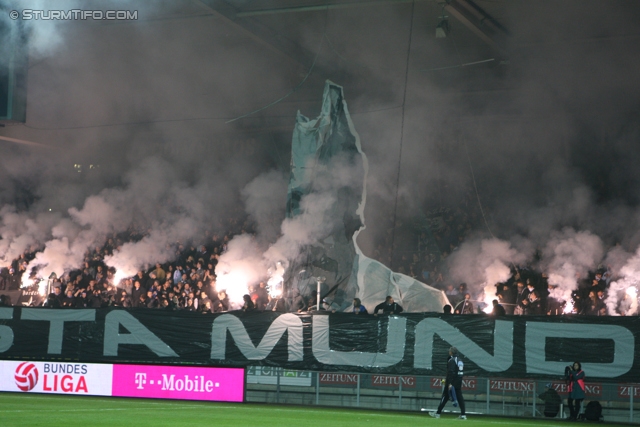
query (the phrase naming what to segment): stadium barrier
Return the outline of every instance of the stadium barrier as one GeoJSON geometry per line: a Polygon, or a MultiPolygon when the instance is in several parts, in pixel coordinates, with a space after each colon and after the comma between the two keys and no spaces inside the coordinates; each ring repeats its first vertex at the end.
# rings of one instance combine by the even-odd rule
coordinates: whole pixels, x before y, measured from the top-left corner
{"type": "MultiPolygon", "coordinates": [[[[290,370],[274,367],[250,367],[247,371],[247,402],[346,407],[410,411],[435,411],[440,400],[444,378],[431,376],[368,374],[349,372],[319,372],[290,370]]],[[[566,383],[555,378],[543,379],[515,379],[466,377],[463,382],[463,391],[467,414],[480,414],[544,418],[544,404],[537,396],[544,391],[545,384],[550,382],[563,399],[562,411],[557,419],[568,417],[566,383]]],[[[586,382],[586,397],[583,407],[591,400],[597,400],[602,404],[605,421],[637,423],[640,406],[640,384],[586,382]]],[[[448,403],[444,411],[456,413],[460,410],[448,403]]]]}
{"type": "MultiPolygon", "coordinates": [[[[290,404],[312,406],[368,408],[377,410],[426,411],[436,410],[443,388],[443,378],[438,376],[396,375],[347,372],[286,370],[278,367],[253,366],[246,368],[227,368],[180,366],[75,363],[70,362],[0,361],[0,391],[11,392],[169,399],[290,404]]],[[[566,399],[566,383],[556,380],[465,377],[462,387],[468,414],[480,414],[525,417],[543,417],[544,404],[537,397],[548,382],[566,399]]],[[[640,410],[640,384],[586,382],[585,406],[590,401],[597,400],[602,404],[605,421],[627,422],[633,423],[635,412],[640,410]]],[[[444,411],[456,413],[458,409],[449,404],[444,411]]],[[[557,418],[567,418],[564,407],[557,418]]]]}
{"type": "MultiPolygon", "coordinates": [[[[565,366],[575,360],[580,360],[589,380],[589,398],[603,403],[605,417],[623,421],[633,420],[640,391],[640,329],[637,317],[508,316],[497,319],[481,315],[449,316],[436,313],[412,313],[399,315],[361,316],[345,313],[249,313],[235,312],[206,315],[191,312],[117,308],[62,310],[26,307],[0,307],[0,360],[13,363],[31,361],[41,373],[47,372],[37,363],[84,365],[94,364],[139,366],[150,365],[189,369],[208,367],[247,369],[247,401],[266,401],[275,399],[290,403],[414,410],[433,407],[439,395],[437,380],[444,375],[449,346],[456,346],[465,360],[470,411],[495,414],[536,416],[541,410],[535,399],[542,385],[552,380],[557,388],[562,389],[561,377],[565,366]],[[276,375],[265,375],[275,369],[276,375]]],[[[18,364],[2,370],[4,383],[28,382],[34,379],[32,371],[17,373],[18,364]]],[[[56,377],[48,377],[47,388],[54,387],[56,377]]],[[[74,387],[82,393],[85,386],[77,380],[74,387]]]]}

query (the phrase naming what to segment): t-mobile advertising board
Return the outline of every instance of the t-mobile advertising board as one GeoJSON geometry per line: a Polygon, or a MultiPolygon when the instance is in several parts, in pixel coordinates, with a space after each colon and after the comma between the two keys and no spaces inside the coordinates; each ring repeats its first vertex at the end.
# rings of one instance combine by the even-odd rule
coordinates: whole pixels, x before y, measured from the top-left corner
{"type": "Polygon", "coordinates": [[[167,366],[64,363],[20,361],[0,361],[0,391],[109,396],[149,398],[244,402],[244,368],[218,368],[167,366]]]}
{"type": "Polygon", "coordinates": [[[145,365],[113,365],[113,379],[112,396],[131,397],[144,397],[170,399],[201,400],[242,402],[244,398],[244,369],[230,368],[211,368],[145,365]]]}

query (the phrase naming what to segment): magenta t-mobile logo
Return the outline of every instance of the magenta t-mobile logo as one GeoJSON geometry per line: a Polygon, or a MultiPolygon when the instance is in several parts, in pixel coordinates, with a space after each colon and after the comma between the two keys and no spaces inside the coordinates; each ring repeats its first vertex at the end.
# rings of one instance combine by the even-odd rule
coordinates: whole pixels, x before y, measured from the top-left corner
{"type": "Polygon", "coordinates": [[[144,384],[146,384],[146,373],[135,373],[135,382],[137,386],[137,389],[144,389],[144,384]]]}

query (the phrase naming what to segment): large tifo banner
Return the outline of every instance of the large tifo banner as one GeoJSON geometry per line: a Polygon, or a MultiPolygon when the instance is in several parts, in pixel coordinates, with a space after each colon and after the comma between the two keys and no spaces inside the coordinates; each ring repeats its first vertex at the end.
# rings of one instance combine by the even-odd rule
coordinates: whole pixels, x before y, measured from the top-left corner
{"type": "Polygon", "coordinates": [[[444,375],[449,346],[457,347],[465,363],[465,375],[481,377],[560,379],[567,365],[580,361],[590,381],[640,382],[640,317],[508,316],[499,320],[483,315],[445,315],[436,313],[371,316],[342,313],[327,314],[223,313],[215,315],[142,309],[92,309],[60,310],[41,308],[12,307],[0,309],[0,360],[69,360],[80,363],[176,364],[227,367],[269,366],[291,370],[336,371],[411,375],[444,375]]]}
{"type": "Polygon", "coordinates": [[[238,402],[244,402],[244,368],[216,368],[144,365],[133,365],[16,361],[0,361],[0,391],[127,397],[238,402]]]}

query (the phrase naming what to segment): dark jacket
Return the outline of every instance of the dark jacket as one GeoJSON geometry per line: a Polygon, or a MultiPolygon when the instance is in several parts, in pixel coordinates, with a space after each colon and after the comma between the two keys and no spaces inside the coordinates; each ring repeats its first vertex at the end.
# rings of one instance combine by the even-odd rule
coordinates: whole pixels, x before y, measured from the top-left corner
{"type": "Polygon", "coordinates": [[[494,316],[498,317],[499,316],[505,316],[506,314],[505,308],[502,305],[498,304],[494,306],[491,314],[494,316]]]}
{"type": "Polygon", "coordinates": [[[457,354],[448,357],[447,365],[447,374],[445,384],[447,386],[450,384],[454,386],[459,388],[462,384],[463,374],[463,368],[464,364],[457,354]]]}
{"type": "Polygon", "coordinates": [[[584,382],[585,374],[583,370],[575,371],[571,369],[568,371],[567,380],[569,383],[569,397],[573,399],[585,399],[585,384],[584,382]]]}
{"type": "Polygon", "coordinates": [[[545,402],[544,413],[552,416],[556,416],[559,412],[560,406],[562,400],[556,390],[552,388],[548,388],[545,392],[541,393],[538,397],[545,402]]]}
{"type": "Polygon", "coordinates": [[[383,314],[390,314],[395,313],[395,314],[403,312],[403,308],[398,304],[395,302],[391,304],[389,304],[385,301],[377,305],[374,309],[374,314],[377,314],[379,310],[383,310],[383,314]]]}

